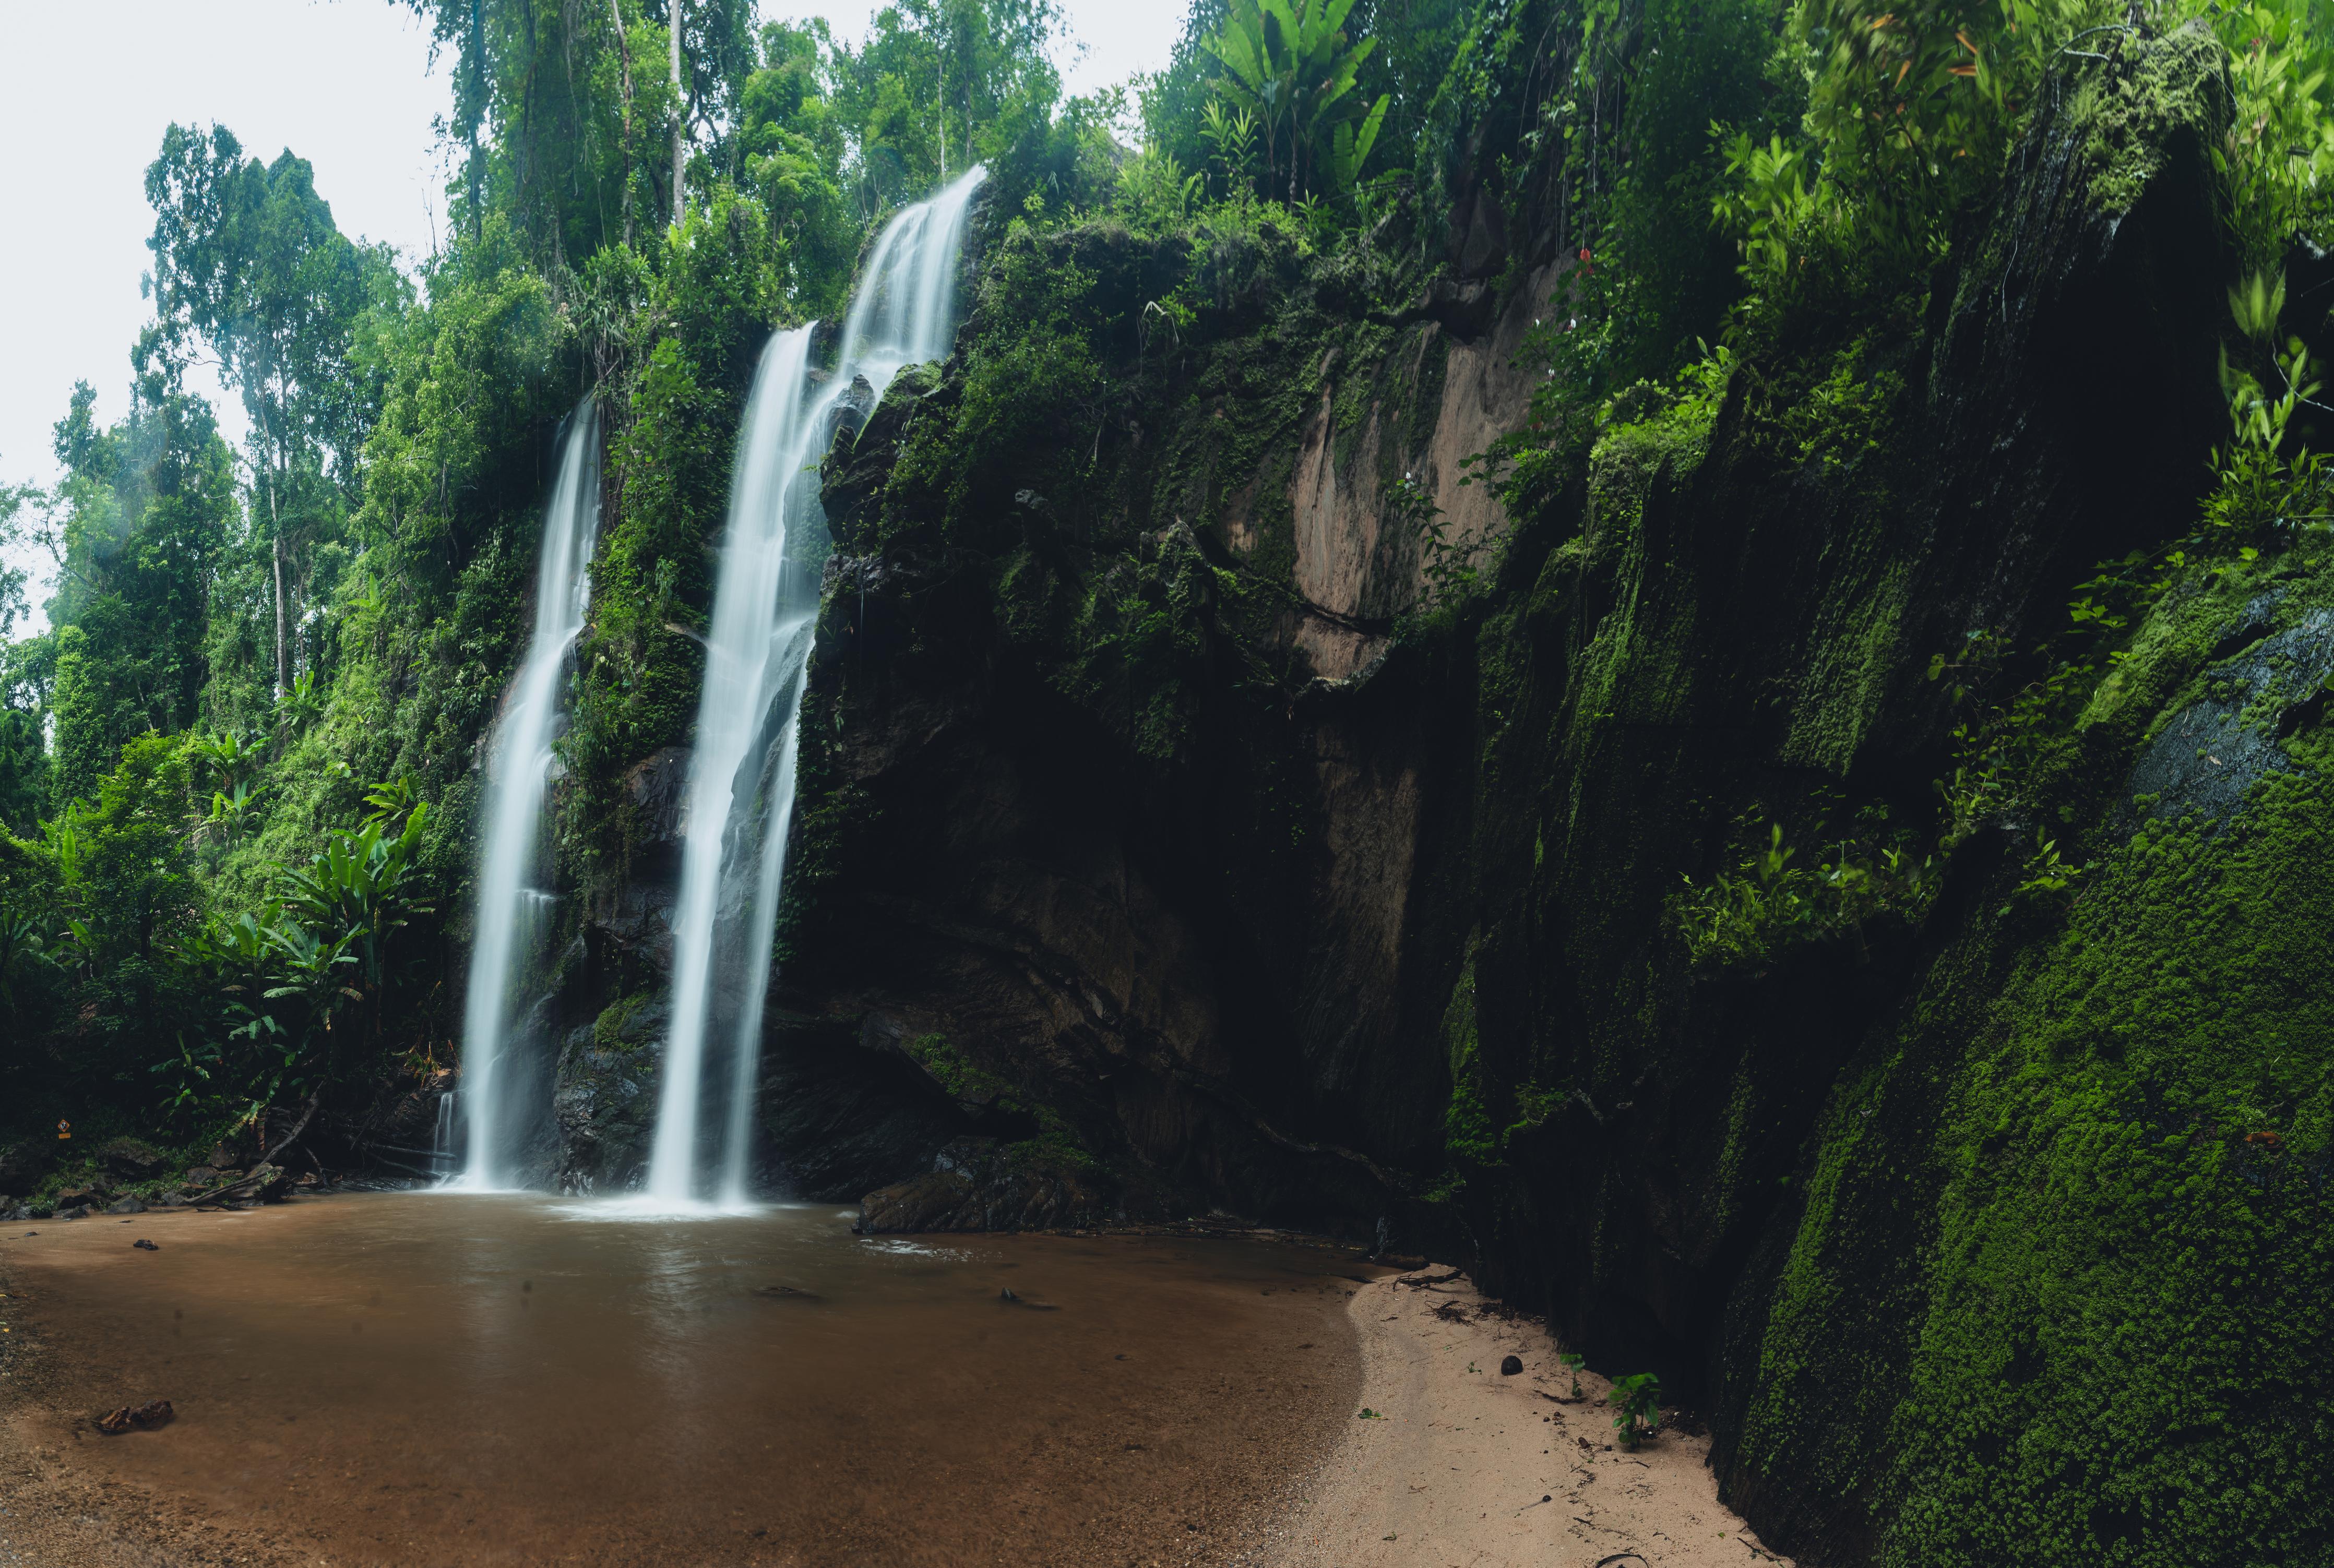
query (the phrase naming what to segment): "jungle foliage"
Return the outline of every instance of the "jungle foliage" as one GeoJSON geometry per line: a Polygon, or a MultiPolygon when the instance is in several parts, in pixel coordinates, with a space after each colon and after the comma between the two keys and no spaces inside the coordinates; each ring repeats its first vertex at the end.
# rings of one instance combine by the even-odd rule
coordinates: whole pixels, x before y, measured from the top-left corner
{"type": "MultiPolygon", "coordinates": [[[[147,173],[153,321],[132,348],[127,412],[101,419],[101,380],[79,389],[55,428],[61,485],[6,491],[0,529],[47,547],[58,572],[43,632],[8,643],[0,674],[0,816],[10,834],[0,899],[9,927],[5,1102],[25,1127],[63,1113],[198,1141],[313,1094],[359,1096],[451,1060],[484,738],[523,641],[531,560],[557,423],[587,394],[603,415],[603,523],[553,832],[562,875],[591,887],[622,878],[640,830],[624,771],[688,736],[732,439],[755,360],[772,328],[841,312],[864,242],[891,210],[980,161],[989,169],[979,243],[995,262],[951,438],[985,456],[931,477],[945,516],[986,495],[1057,419],[1109,423],[1126,349],[1158,362],[1205,303],[1190,287],[1124,311],[1093,308],[1091,270],[1056,266],[1055,237],[1124,224],[1204,257],[1228,236],[1320,256],[1351,245],[1451,160],[1475,110],[1451,103],[1450,50],[1489,29],[1517,47],[1540,9],[1462,0],[1202,3],[1169,71],[1091,100],[1066,99],[1055,57],[1064,22],[1051,0],[904,0],[854,42],[817,23],[757,24],[744,0],[573,6],[545,0],[412,0],[455,82],[447,232],[430,256],[397,256],[344,236],[297,154],[255,158],[225,126],[172,125],[147,173]],[[217,362],[252,434],[231,447],[183,374],[197,357],[217,362]],[[1246,143],[1211,133],[1228,114],[1257,127],[1246,143]]],[[[1169,669],[1185,658],[1162,614],[1130,603],[1096,611],[1144,629],[1169,669]]],[[[0,619],[29,609],[14,577],[0,584],[0,619]]],[[[1177,720],[1160,710],[1154,746],[1172,746],[1177,720]]]]}

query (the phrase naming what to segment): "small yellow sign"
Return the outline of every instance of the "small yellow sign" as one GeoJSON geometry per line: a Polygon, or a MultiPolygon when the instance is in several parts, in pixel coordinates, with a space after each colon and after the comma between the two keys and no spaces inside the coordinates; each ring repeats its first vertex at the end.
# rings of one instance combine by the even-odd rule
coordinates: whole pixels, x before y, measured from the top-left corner
{"type": "Polygon", "coordinates": [[[58,1129],[57,1136],[60,1140],[69,1140],[72,1136],[69,1121],[61,1119],[57,1125],[58,1129]]]}

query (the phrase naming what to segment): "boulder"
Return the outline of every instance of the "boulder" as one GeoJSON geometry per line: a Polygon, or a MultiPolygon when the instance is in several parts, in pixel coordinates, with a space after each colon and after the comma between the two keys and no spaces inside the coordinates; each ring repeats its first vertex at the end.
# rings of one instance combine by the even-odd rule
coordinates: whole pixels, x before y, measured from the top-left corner
{"type": "Polygon", "coordinates": [[[147,1211],[147,1205],[135,1196],[126,1196],[107,1206],[106,1212],[111,1215],[124,1216],[140,1214],[147,1211]]]}
{"type": "Polygon", "coordinates": [[[185,1174],[183,1186],[193,1190],[207,1190],[218,1183],[222,1177],[221,1169],[207,1165],[198,1165],[188,1169],[185,1174]]]}
{"type": "Polygon", "coordinates": [[[1103,1174],[1093,1165],[1026,1144],[1000,1145],[993,1139],[965,1138],[950,1143],[937,1156],[934,1170],[865,1195],[854,1229],[863,1235],[930,1231],[1007,1231],[1040,1228],[1074,1228],[1105,1222],[1114,1206],[1103,1174]]]}
{"type": "Polygon", "coordinates": [[[166,1162],[166,1158],[161,1152],[141,1140],[129,1137],[117,1137],[100,1144],[93,1152],[100,1164],[111,1174],[121,1178],[134,1180],[144,1179],[159,1174],[166,1162]]]}

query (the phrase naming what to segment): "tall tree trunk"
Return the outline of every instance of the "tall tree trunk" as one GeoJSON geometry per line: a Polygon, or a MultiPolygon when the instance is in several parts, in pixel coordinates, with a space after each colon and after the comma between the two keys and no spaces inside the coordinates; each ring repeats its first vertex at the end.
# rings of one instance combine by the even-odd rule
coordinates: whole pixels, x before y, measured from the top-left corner
{"type": "Polygon", "coordinates": [[[688,94],[682,73],[682,34],[684,23],[683,0],[671,0],[670,36],[671,80],[676,100],[675,115],[671,135],[671,218],[674,228],[680,226],[685,216],[685,159],[684,132],[688,111],[688,94]]]}
{"type": "Polygon", "coordinates": [[[619,47],[622,96],[622,207],[624,244],[630,247],[633,239],[633,196],[632,183],[633,90],[630,69],[629,46],[619,0],[609,0],[619,47]]]}
{"type": "MultiPolygon", "coordinates": [[[[286,666],[286,628],[284,587],[284,558],[282,539],[279,532],[273,539],[274,598],[275,601],[275,654],[277,699],[281,701],[288,688],[286,666]]],[[[272,488],[271,485],[271,521],[274,515],[272,488]]]]}
{"type": "Polygon", "coordinates": [[[478,97],[476,118],[470,127],[468,175],[474,243],[482,238],[482,212],[480,190],[480,157],[477,136],[477,124],[486,115],[486,84],[481,0],[472,0],[470,21],[470,62],[474,86],[478,97]]]}

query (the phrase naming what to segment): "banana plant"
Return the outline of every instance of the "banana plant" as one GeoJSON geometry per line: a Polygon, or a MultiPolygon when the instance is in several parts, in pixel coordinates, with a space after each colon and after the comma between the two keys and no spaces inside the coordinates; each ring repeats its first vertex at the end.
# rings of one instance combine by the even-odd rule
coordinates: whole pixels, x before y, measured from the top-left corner
{"type": "Polygon", "coordinates": [[[385,978],[389,940],[412,913],[427,912],[409,900],[407,890],[429,815],[427,803],[416,803],[407,813],[401,832],[389,832],[386,816],[376,816],[355,832],[337,832],[307,867],[283,872],[277,888],[289,924],[336,934],[368,988],[377,989],[385,978]]]}
{"type": "Polygon", "coordinates": [[[222,789],[233,792],[247,782],[264,763],[262,749],[252,738],[238,731],[227,731],[195,736],[188,745],[190,758],[211,770],[222,789]]]}
{"type": "Polygon", "coordinates": [[[363,797],[369,811],[362,820],[366,824],[380,823],[387,830],[400,830],[417,806],[418,796],[409,775],[400,774],[397,779],[373,784],[363,797]]]}
{"type": "Polygon", "coordinates": [[[258,787],[247,782],[238,781],[233,784],[231,794],[215,790],[212,794],[208,813],[202,825],[207,836],[227,842],[239,839],[256,824],[258,787]]]}
{"type": "Polygon", "coordinates": [[[1365,107],[1354,94],[1359,68],[1375,48],[1375,39],[1349,43],[1343,27],[1356,0],[1234,0],[1222,30],[1201,45],[1225,68],[1218,82],[1237,108],[1250,111],[1262,133],[1267,194],[1283,189],[1292,205],[1308,191],[1340,196],[1355,182],[1383,122],[1387,97],[1365,107]]]}

